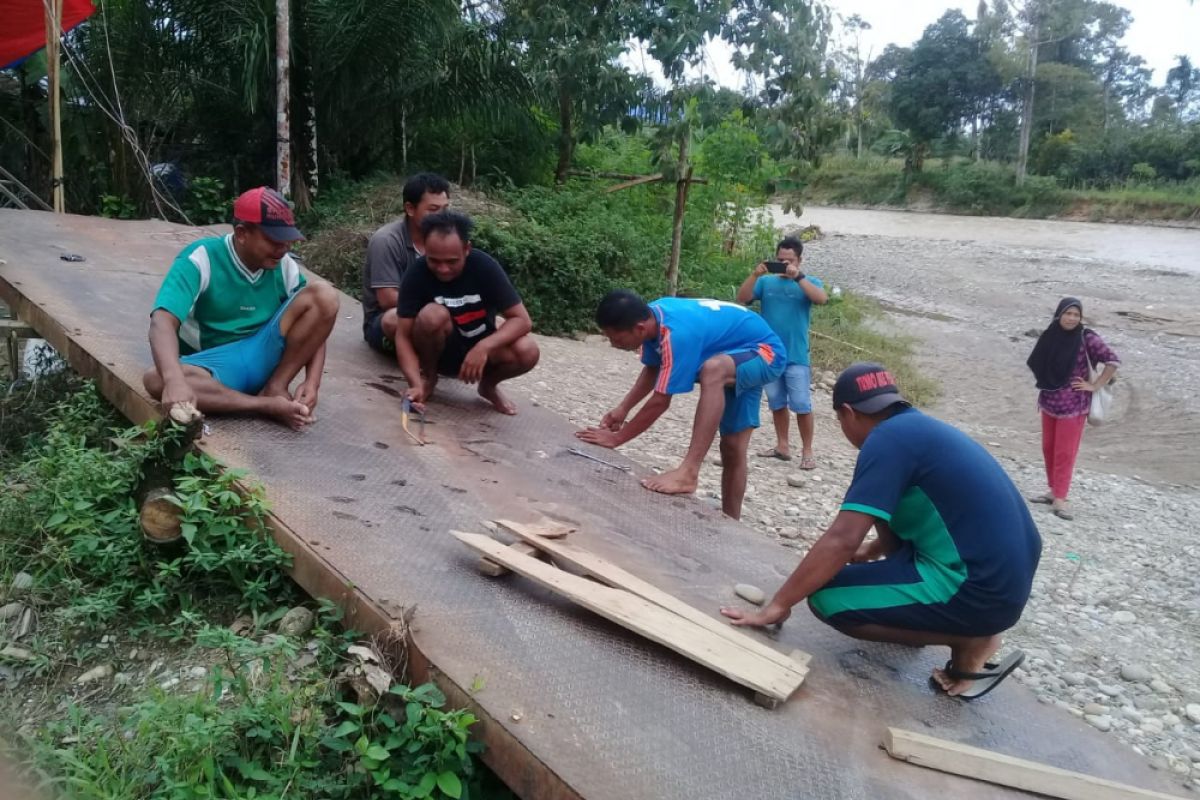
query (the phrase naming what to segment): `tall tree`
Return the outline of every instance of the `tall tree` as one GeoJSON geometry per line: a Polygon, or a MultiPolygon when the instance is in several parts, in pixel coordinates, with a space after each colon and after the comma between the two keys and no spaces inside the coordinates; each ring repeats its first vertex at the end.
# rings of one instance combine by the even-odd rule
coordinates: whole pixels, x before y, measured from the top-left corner
{"type": "Polygon", "coordinates": [[[844,48],[839,54],[843,75],[844,92],[851,102],[851,122],[856,140],[855,153],[857,158],[862,158],[864,142],[864,131],[867,115],[865,100],[866,96],[866,68],[871,60],[870,48],[864,53],[862,42],[862,33],[872,29],[872,25],[856,13],[844,19],[841,30],[847,41],[844,48]]]}
{"type": "Polygon", "coordinates": [[[760,87],[758,98],[764,109],[767,136],[778,156],[809,164],[816,163],[827,146],[839,136],[841,119],[829,102],[836,80],[836,72],[827,55],[831,28],[831,15],[827,7],[814,0],[741,0],[724,26],[724,36],[736,49],[732,57],[734,66],[755,76],[760,87]]]}
{"type": "Polygon", "coordinates": [[[1175,66],[1168,71],[1164,88],[1166,94],[1171,101],[1180,120],[1185,120],[1190,118],[1195,110],[1194,106],[1200,103],[1200,68],[1193,67],[1190,58],[1186,55],[1179,55],[1175,66]]]}
{"type": "Polygon", "coordinates": [[[554,106],[559,124],[558,157],[555,169],[556,183],[564,182],[578,138],[620,118],[633,103],[636,87],[629,73],[616,62],[632,37],[640,5],[629,0],[596,0],[592,2],[546,3],[541,0],[503,0],[498,4],[502,15],[499,27],[502,36],[519,43],[524,48],[525,64],[554,106]]]}
{"type": "Polygon", "coordinates": [[[980,41],[971,35],[970,24],[960,11],[947,11],[936,23],[927,27],[922,37],[904,57],[902,51],[885,52],[889,57],[898,59],[891,94],[891,115],[896,124],[909,132],[913,141],[912,151],[906,162],[906,170],[920,171],[930,143],[933,139],[959,131],[966,120],[975,114],[983,97],[993,91],[1000,81],[980,41]]]}

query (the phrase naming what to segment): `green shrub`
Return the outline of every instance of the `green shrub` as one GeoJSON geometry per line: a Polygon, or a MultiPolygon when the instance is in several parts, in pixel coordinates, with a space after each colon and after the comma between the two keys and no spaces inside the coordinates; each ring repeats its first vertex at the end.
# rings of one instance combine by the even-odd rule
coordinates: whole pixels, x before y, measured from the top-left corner
{"type": "Polygon", "coordinates": [[[91,384],[51,409],[47,426],[5,475],[9,488],[0,495],[0,578],[21,569],[34,575],[37,596],[56,599],[54,617],[69,629],[97,629],[123,618],[132,629],[167,624],[202,598],[215,597],[247,609],[277,603],[292,587],[284,572],[289,558],[264,532],[267,508],[260,489],[241,494],[235,484],[243,475],[223,468],[207,455],[187,454],[175,479],[174,496],[181,507],[185,545],[180,552],[148,549],[143,543],[134,495],[145,462],[160,455],[173,434],[150,425],[116,430],[117,416],[91,384]]]}
{"type": "MultiPolygon", "coordinates": [[[[155,693],[110,715],[70,705],[64,719],[46,725],[27,747],[42,775],[69,788],[71,798],[170,798],[174,800],[305,797],[345,800],[364,797],[468,800],[486,797],[486,774],[476,768],[473,756],[481,747],[467,738],[475,719],[469,712],[444,709],[445,697],[432,683],[416,687],[393,684],[373,708],[341,699],[335,675],[351,637],[333,635],[322,623],[310,635],[308,667],[297,667],[298,643],[281,635],[260,641],[239,637],[223,626],[201,625],[196,632],[196,643],[216,662],[202,691],[179,694],[155,693]]],[[[506,792],[491,792],[491,797],[512,797],[506,792]]]]}

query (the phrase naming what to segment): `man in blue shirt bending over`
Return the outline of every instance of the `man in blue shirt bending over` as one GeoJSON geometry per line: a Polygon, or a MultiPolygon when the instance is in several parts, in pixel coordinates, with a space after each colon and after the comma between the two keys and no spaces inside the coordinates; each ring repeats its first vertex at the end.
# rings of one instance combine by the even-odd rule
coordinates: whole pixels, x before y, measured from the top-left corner
{"type": "Polygon", "coordinates": [[[643,433],[667,410],[674,395],[688,393],[698,382],[701,391],[688,450],[679,468],[641,481],[647,489],[666,494],[684,494],[696,491],[701,464],[719,430],[722,465],[722,505],[725,515],[740,519],[747,477],[747,453],[750,437],[757,426],[763,386],[781,376],[788,358],[781,342],[762,318],[738,304],[704,299],[661,298],[648,304],[632,291],[614,290],[604,297],[597,310],[596,322],[614,347],[631,351],[640,349],[643,368],[633,386],[616,408],[604,415],[599,427],[576,432],[581,440],[613,449],[643,433]],[[648,395],[652,395],[628,424],[625,417],[648,395]]]}
{"type": "Polygon", "coordinates": [[[769,625],[787,620],[793,606],[806,599],[817,618],[854,638],[914,646],[947,645],[951,658],[930,680],[945,693],[970,700],[988,693],[1019,665],[1025,656],[1018,650],[996,664],[987,663],[1001,645],[1001,633],[1018,622],[1028,599],[1041,551],[1041,538],[1022,497],[999,463],[980,445],[953,427],[913,409],[901,396],[890,373],[878,364],[858,363],[845,370],[836,382],[832,400],[845,437],[860,451],[851,483],[838,516],[763,610],[750,613],[729,607],[721,611],[738,625],[769,625]],[[865,540],[873,527],[877,538],[865,540]]]}

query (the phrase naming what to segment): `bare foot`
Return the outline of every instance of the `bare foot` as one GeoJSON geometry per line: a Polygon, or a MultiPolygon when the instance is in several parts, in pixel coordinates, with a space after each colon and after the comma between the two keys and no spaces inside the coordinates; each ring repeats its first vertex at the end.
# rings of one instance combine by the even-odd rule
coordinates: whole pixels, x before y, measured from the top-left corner
{"type": "Polygon", "coordinates": [[[272,395],[264,398],[265,402],[263,409],[263,413],[276,419],[294,430],[299,430],[314,421],[307,406],[286,396],[278,396],[272,395]]]}
{"type": "Polygon", "coordinates": [[[479,396],[491,403],[499,412],[508,415],[517,415],[517,408],[499,389],[497,385],[485,383],[481,382],[478,389],[479,396]]]}
{"type": "Polygon", "coordinates": [[[646,489],[665,494],[688,494],[696,491],[698,483],[698,474],[680,467],[659,475],[645,478],[640,482],[646,489]]]}
{"type": "MultiPolygon", "coordinates": [[[[951,649],[951,661],[955,670],[961,673],[979,673],[984,671],[986,662],[1001,646],[1001,636],[997,634],[989,637],[980,637],[967,640],[963,646],[951,649]]],[[[933,672],[933,678],[948,695],[955,696],[967,691],[975,681],[969,680],[957,680],[951,677],[941,668],[936,668],[933,672]]]]}

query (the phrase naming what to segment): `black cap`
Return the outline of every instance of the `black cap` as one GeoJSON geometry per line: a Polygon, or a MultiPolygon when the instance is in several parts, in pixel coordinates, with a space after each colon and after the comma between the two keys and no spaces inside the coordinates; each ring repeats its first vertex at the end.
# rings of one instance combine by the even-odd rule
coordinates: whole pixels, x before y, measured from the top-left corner
{"type": "Polygon", "coordinates": [[[838,378],[833,389],[833,406],[835,410],[846,404],[856,411],[869,414],[877,413],[894,404],[902,403],[906,406],[912,405],[902,397],[891,373],[883,366],[877,363],[865,362],[858,362],[845,369],[838,378]]]}

